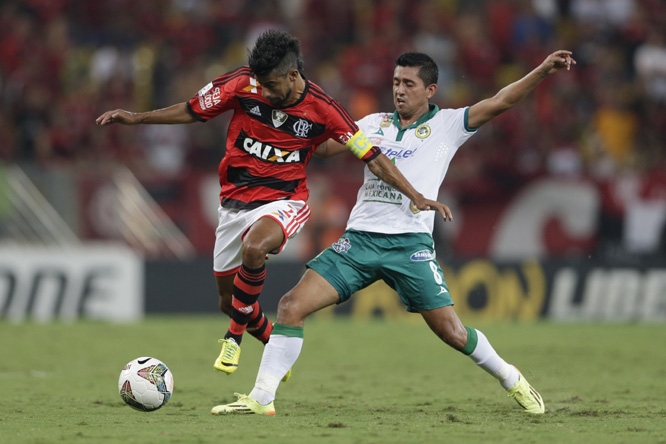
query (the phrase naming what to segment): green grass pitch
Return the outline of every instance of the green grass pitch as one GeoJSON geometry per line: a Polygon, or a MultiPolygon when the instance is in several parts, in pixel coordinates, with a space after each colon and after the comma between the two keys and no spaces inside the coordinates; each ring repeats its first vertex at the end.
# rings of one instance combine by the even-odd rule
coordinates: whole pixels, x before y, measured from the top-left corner
{"type": "Polygon", "coordinates": [[[547,413],[538,417],[523,413],[491,377],[474,365],[471,360],[439,342],[416,314],[407,321],[358,321],[348,318],[314,318],[306,323],[304,348],[291,380],[279,387],[275,417],[237,416],[212,416],[209,412],[212,405],[234,401],[233,392],[247,393],[252,388],[262,348],[258,342],[246,335],[240,369],[231,377],[214,371],[211,364],[219,351],[217,340],[226,328],[228,319],[221,316],[150,317],[138,324],[122,325],[90,322],[37,324],[0,322],[0,443],[292,443],[605,443],[666,443],[666,361],[663,354],[666,330],[663,324],[565,324],[467,323],[483,330],[504,359],[518,366],[544,397],[547,413]],[[123,404],[116,389],[119,372],[126,362],[143,354],[160,358],[172,369],[175,381],[174,395],[165,407],[153,413],[140,413],[123,404]]]}

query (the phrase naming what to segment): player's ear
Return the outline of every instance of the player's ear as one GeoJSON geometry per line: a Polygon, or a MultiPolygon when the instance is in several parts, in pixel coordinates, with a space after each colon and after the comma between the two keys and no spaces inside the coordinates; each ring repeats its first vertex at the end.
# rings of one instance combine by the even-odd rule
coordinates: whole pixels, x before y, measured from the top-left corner
{"type": "Polygon", "coordinates": [[[299,75],[299,71],[295,68],[292,68],[288,73],[288,79],[292,82],[296,81],[299,75]]]}
{"type": "Polygon", "coordinates": [[[428,99],[430,99],[432,97],[433,97],[437,90],[437,84],[434,83],[429,85],[426,88],[426,94],[428,99]]]}

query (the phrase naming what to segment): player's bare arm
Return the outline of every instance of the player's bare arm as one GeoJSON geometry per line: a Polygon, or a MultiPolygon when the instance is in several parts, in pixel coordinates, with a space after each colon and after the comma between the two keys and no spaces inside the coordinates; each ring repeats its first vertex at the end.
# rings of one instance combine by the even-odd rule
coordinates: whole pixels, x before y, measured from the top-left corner
{"type": "Polygon", "coordinates": [[[572,58],[572,52],[565,50],[558,50],[550,55],[537,67],[521,79],[508,85],[499,91],[494,97],[483,100],[470,107],[468,117],[468,125],[472,128],[478,128],[493,118],[514,106],[526,96],[543,80],[549,75],[565,68],[568,70],[577,62],[572,58]]]}
{"type": "MultiPolygon", "coordinates": [[[[452,214],[450,208],[444,204],[424,198],[422,194],[418,193],[394,164],[383,153],[381,155],[367,163],[371,172],[380,179],[397,189],[407,196],[412,202],[411,208],[415,213],[424,210],[432,210],[437,211],[445,220],[452,221],[452,214]]],[[[349,151],[348,147],[333,139],[329,139],[317,147],[314,154],[319,157],[327,158],[349,151]]]]}
{"type": "Polygon", "coordinates": [[[145,112],[136,113],[120,109],[111,110],[104,113],[96,119],[96,124],[103,126],[115,123],[127,125],[146,124],[175,124],[192,123],[196,121],[187,109],[187,103],[183,102],[161,109],[145,112]]]}
{"type": "Polygon", "coordinates": [[[414,208],[420,211],[434,210],[440,213],[444,220],[452,220],[452,214],[448,206],[439,202],[427,199],[422,194],[415,190],[411,184],[391,161],[387,156],[381,154],[368,162],[368,166],[371,172],[377,177],[391,186],[397,189],[407,196],[412,201],[412,211],[417,212],[414,208]]]}
{"type": "Polygon", "coordinates": [[[328,140],[319,145],[315,151],[314,155],[321,158],[327,158],[335,156],[342,153],[348,153],[349,149],[344,145],[332,139],[328,139],[328,140]]]}

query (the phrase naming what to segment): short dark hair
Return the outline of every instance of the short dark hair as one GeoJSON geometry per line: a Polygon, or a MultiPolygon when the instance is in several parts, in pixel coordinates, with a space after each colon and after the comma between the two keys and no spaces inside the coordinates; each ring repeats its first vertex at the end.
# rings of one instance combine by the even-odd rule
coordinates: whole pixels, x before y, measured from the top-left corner
{"type": "Polygon", "coordinates": [[[303,69],[303,60],[299,40],[283,31],[271,29],[262,33],[257,40],[253,49],[248,52],[249,65],[252,72],[258,76],[263,76],[274,72],[278,75],[286,75],[291,69],[296,68],[301,73],[303,69]]]}
{"type": "Polygon", "coordinates": [[[418,75],[423,81],[425,85],[436,84],[439,76],[439,71],[437,65],[431,57],[426,54],[417,52],[407,52],[400,55],[396,60],[396,66],[407,67],[418,67],[419,69],[418,75]]]}

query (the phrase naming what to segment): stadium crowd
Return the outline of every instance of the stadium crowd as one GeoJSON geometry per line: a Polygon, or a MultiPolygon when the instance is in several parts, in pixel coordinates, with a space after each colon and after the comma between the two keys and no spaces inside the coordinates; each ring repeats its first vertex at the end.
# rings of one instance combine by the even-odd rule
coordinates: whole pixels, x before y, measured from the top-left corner
{"type": "MultiPolygon", "coordinates": [[[[101,132],[93,123],[102,110],[117,108],[146,110],[186,100],[214,77],[246,62],[246,50],[261,31],[271,27],[283,28],[301,39],[305,56],[305,73],[359,118],[374,110],[393,110],[389,89],[394,59],[401,51],[413,49],[431,54],[440,67],[439,89],[434,101],[441,107],[458,107],[477,102],[528,71],[556,48],[571,49],[578,63],[572,74],[547,80],[522,106],[493,122],[459,152],[444,186],[464,193],[465,199],[481,199],[514,189],[532,178],[545,175],[587,177],[617,188],[617,177],[638,178],[644,194],[666,201],[666,2],[660,0],[311,0],[3,0],[0,9],[0,161],[74,167],[95,163],[127,165],[138,173],[175,177],[192,170],[215,170],[224,148],[225,117],[202,125],[130,128],[117,125],[101,132]]],[[[313,170],[344,170],[350,157],[313,163],[313,170]]],[[[612,195],[604,205],[609,220],[623,211],[612,195]]]]}

